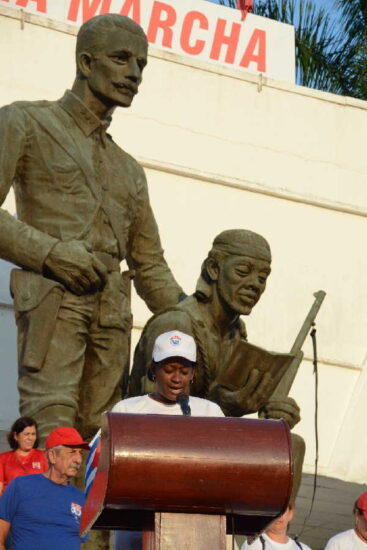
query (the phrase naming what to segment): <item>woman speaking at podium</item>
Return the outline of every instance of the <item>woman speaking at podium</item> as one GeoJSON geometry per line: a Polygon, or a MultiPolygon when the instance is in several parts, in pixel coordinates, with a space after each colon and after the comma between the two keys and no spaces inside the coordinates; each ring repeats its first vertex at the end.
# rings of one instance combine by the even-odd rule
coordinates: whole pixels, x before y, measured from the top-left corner
{"type": "Polygon", "coordinates": [[[218,405],[208,400],[189,396],[189,390],[195,374],[196,358],[196,345],[193,337],[177,330],[162,333],[154,342],[152,362],[148,374],[149,379],[156,385],[152,393],[122,400],[113,407],[112,412],[143,414],[158,414],[204,416],[225,416],[218,405]]]}
{"type": "MultiPolygon", "coordinates": [[[[144,395],[121,400],[113,407],[112,412],[122,413],[141,414],[188,415],[210,417],[224,417],[224,414],[218,405],[208,400],[188,395],[190,386],[195,375],[196,357],[196,345],[193,337],[178,330],[173,330],[159,335],[155,341],[152,354],[152,362],[147,375],[154,384],[154,392],[144,395]]],[[[126,531],[116,531],[114,537],[114,550],[142,550],[142,537],[140,532],[126,531]]],[[[90,466],[96,464],[93,458],[93,451],[96,447],[96,438],[91,444],[91,451],[87,461],[86,470],[86,492],[90,487],[94,476],[90,466]]]]}

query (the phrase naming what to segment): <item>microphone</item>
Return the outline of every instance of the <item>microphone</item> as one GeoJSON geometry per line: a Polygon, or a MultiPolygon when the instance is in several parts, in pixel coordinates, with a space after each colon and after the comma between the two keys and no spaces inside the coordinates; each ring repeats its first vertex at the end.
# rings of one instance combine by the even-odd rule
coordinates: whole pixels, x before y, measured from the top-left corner
{"type": "Polygon", "coordinates": [[[189,403],[189,397],[187,394],[183,393],[177,396],[177,403],[180,405],[183,415],[187,416],[191,416],[191,409],[189,403]]]}

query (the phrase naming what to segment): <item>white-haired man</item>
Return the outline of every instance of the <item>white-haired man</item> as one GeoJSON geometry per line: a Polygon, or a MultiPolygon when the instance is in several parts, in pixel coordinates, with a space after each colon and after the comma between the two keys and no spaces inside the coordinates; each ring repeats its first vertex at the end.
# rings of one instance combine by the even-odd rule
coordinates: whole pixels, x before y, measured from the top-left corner
{"type": "Polygon", "coordinates": [[[0,501],[0,550],[5,550],[5,541],[10,531],[14,550],[80,550],[82,540],[79,535],[79,527],[82,508],[84,501],[84,495],[82,491],[70,484],[71,479],[76,475],[83,461],[82,453],[84,449],[89,449],[89,445],[83,440],[78,432],[73,427],[61,427],[54,429],[49,435],[45,444],[49,468],[45,473],[18,477],[10,483],[0,501]]]}

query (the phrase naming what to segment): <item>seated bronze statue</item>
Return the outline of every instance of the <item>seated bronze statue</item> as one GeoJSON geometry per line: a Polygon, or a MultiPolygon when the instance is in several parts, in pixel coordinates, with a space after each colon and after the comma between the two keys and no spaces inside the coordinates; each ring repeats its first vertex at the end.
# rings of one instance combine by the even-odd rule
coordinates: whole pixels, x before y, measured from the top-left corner
{"type": "MultiPolygon", "coordinates": [[[[248,230],[236,229],[223,231],[214,240],[212,248],[203,262],[195,293],[174,306],[151,318],[145,327],[135,352],[128,393],[130,397],[152,391],[151,383],[147,377],[154,341],[159,334],[172,329],[180,330],[194,337],[197,347],[197,366],[190,394],[212,400],[219,404],[226,416],[239,416],[260,411],[262,417],[274,419],[284,418],[292,429],[300,419],[300,409],[292,397],[272,398],[272,393],[279,383],[279,376],[290,362],[283,361],[281,370],[270,368],[267,352],[263,350],[262,359],[256,363],[255,359],[260,348],[248,345],[246,327],[240,316],[249,315],[264,291],[271,271],[271,252],[268,242],[260,235],[248,230]],[[252,357],[252,368],[247,365],[249,356],[252,357]]],[[[292,444],[297,446],[296,457],[298,474],[294,488],[299,484],[304,454],[304,442],[299,436],[295,436],[292,444]]],[[[275,365],[281,357],[274,353],[275,365]]]]}

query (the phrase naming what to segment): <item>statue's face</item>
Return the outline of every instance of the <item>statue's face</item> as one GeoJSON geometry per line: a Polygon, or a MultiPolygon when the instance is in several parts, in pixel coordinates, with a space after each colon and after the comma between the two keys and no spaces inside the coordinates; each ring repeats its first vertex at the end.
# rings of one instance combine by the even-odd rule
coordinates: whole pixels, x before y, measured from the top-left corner
{"type": "Polygon", "coordinates": [[[227,308],[236,313],[244,315],[249,315],[265,289],[267,278],[270,273],[270,262],[260,259],[244,256],[231,255],[224,258],[224,260],[220,263],[217,283],[218,287],[218,293],[220,298],[227,308]]]}
{"type": "Polygon", "coordinates": [[[116,28],[106,36],[106,44],[104,50],[92,55],[90,67],[90,73],[87,78],[89,87],[95,96],[97,96],[104,104],[110,108],[116,106],[129,107],[135,95],[142,80],[142,73],[147,61],[147,41],[142,37],[133,33],[116,28]]]}

